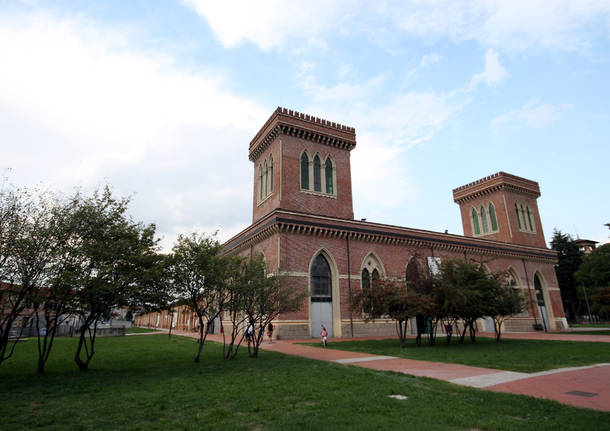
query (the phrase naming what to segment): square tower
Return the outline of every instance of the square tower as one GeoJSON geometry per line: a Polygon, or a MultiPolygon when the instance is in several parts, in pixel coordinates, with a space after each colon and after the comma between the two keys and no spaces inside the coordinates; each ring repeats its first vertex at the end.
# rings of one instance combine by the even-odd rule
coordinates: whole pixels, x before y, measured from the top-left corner
{"type": "Polygon", "coordinates": [[[355,129],[308,115],[278,107],[249,144],[249,158],[254,164],[253,219],[254,223],[275,209],[280,209],[347,219],[353,219],[353,209],[351,183],[350,152],[356,145],[355,129]]]}
{"type": "Polygon", "coordinates": [[[465,236],[482,238],[524,245],[547,248],[543,232],[536,199],[540,196],[540,190],[537,182],[503,172],[499,172],[492,175],[457,188],[453,190],[454,201],[460,205],[463,228],[465,236]]]}

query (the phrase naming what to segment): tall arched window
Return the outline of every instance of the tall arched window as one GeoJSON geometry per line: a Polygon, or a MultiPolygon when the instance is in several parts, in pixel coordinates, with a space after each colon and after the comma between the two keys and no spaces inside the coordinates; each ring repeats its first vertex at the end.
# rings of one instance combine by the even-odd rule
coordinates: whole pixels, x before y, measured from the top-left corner
{"type": "Polygon", "coordinates": [[[318,155],[315,155],[313,161],[313,165],[314,187],[314,191],[321,192],[321,164],[320,159],[318,155]]]}
{"type": "Polygon", "coordinates": [[[301,156],[301,162],[300,160],[301,170],[301,189],[308,190],[309,188],[309,158],[306,152],[303,152],[301,156]]]}
{"type": "Polygon", "coordinates": [[[545,306],[545,302],[543,293],[542,288],[542,283],[538,275],[539,274],[535,274],[534,280],[534,284],[537,301],[538,305],[541,306],[545,306]]]}
{"type": "Polygon", "coordinates": [[[489,205],[489,214],[491,223],[491,227],[492,231],[497,231],[498,229],[497,217],[496,216],[495,207],[492,202],[489,205]]]}
{"type": "Polygon", "coordinates": [[[475,235],[480,235],[480,229],[479,225],[478,216],[476,209],[473,208],[471,212],[471,214],[473,229],[475,235]]]}
{"type": "Polygon", "coordinates": [[[413,256],[407,265],[405,273],[405,281],[407,288],[413,287],[420,277],[419,268],[416,260],[413,256]]]}
{"type": "Polygon", "coordinates": [[[362,288],[365,292],[369,290],[371,285],[370,278],[370,274],[368,270],[369,269],[364,268],[361,273],[361,284],[362,288]]]}
{"type": "Polygon", "coordinates": [[[269,194],[273,192],[274,184],[273,165],[273,158],[274,157],[270,156],[269,160],[268,181],[269,194]]]}
{"type": "Polygon", "coordinates": [[[259,189],[259,200],[262,200],[263,198],[263,169],[262,165],[259,165],[259,179],[258,183],[259,189]]]}
{"type": "Polygon", "coordinates": [[[480,209],[480,213],[483,231],[484,233],[488,233],[489,231],[489,227],[486,212],[485,207],[482,206],[480,209]]]}
{"type": "Polygon", "coordinates": [[[334,190],[333,183],[333,170],[332,163],[330,159],[330,157],[329,156],[326,160],[325,165],[325,181],[326,193],[331,194],[333,194],[334,190]]]}
{"type": "Polygon", "coordinates": [[[318,254],[313,263],[311,271],[311,290],[312,297],[321,297],[330,298],[332,295],[332,289],[330,265],[323,254],[318,254]]]}
{"type": "Polygon", "coordinates": [[[518,228],[518,229],[522,229],[522,225],[521,223],[519,209],[517,204],[515,202],[515,211],[517,220],[518,228]]]}
{"type": "Polygon", "coordinates": [[[526,217],[526,213],[523,205],[522,204],[520,205],[521,219],[523,228],[526,232],[528,229],[528,227],[526,217]]]}
{"type": "Polygon", "coordinates": [[[528,205],[526,210],[527,212],[527,218],[529,225],[529,229],[532,233],[534,231],[533,226],[530,210],[529,206],[528,205]]]}
{"type": "Polygon", "coordinates": [[[263,188],[265,198],[269,193],[268,186],[268,167],[267,160],[265,160],[264,163],[263,172],[264,170],[263,179],[263,188]]]}

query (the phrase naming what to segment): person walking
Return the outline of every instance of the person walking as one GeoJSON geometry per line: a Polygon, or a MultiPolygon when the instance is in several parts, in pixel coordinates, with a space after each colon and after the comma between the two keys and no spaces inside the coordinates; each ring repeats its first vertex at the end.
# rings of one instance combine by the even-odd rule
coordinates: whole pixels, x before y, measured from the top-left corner
{"type": "Polygon", "coordinates": [[[328,333],[324,325],[321,325],[321,329],[322,327],[320,334],[321,338],[321,342],[324,347],[328,347],[327,346],[328,333]]]}

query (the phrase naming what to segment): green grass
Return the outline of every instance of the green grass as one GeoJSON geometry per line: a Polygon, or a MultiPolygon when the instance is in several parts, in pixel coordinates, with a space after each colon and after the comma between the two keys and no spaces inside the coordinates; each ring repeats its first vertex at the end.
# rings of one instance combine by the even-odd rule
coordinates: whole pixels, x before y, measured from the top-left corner
{"type": "Polygon", "coordinates": [[[606,328],[610,329],[610,322],[601,322],[599,323],[592,323],[574,324],[570,324],[570,327],[581,328],[606,328]]]}
{"type": "Polygon", "coordinates": [[[389,372],[383,372],[287,356],[271,352],[262,352],[259,359],[250,359],[243,351],[234,362],[221,360],[221,346],[211,343],[205,346],[201,364],[192,362],[195,348],[193,340],[175,336],[156,336],[106,338],[98,340],[97,351],[88,373],[79,372],[72,361],[76,339],[58,339],[45,376],[35,375],[35,343],[20,344],[15,357],[0,366],[0,430],[193,430],[306,430],[310,429],[381,430],[389,429],[464,430],[581,430],[602,429],[610,420],[610,413],[565,406],[553,401],[473,389],[433,380],[389,372]],[[403,401],[387,398],[391,394],[406,394],[409,398],[403,401]]]}
{"type": "Polygon", "coordinates": [[[143,333],[154,332],[158,332],[158,330],[154,328],[136,327],[132,327],[125,330],[126,335],[127,334],[134,333],[143,333]]]}
{"type": "Polygon", "coordinates": [[[578,334],[593,335],[610,335],[610,330],[598,330],[596,331],[566,331],[565,333],[573,334],[580,335],[578,334]]]}
{"type": "MultiPolygon", "coordinates": [[[[465,343],[460,345],[454,339],[451,344],[446,344],[445,338],[439,338],[434,346],[428,345],[425,339],[421,347],[416,347],[414,338],[407,339],[407,348],[401,348],[397,339],[372,340],[360,341],[343,341],[331,343],[329,347],[335,349],[447,363],[455,363],[473,366],[523,372],[535,372],[557,368],[587,365],[597,363],[607,363],[610,359],[610,343],[520,340],[514,339],[502,339],[500,343],[496,343],[494,339],[478,337],[476,343],[472,343],[467,339],[465,343]]],[[[311,343],[312,346],[320,347],[319,343],[311,343]]]]}

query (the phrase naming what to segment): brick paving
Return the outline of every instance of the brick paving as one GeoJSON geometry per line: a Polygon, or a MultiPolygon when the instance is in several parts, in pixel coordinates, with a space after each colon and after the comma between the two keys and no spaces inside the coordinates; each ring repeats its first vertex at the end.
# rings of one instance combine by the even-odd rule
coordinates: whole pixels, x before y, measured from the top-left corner
{"type": "MultiPolygon", "coordinates": [[[[306,346],[298,343],[311,343],[313,339],[283,340],[271,343],[265,342],[261,345],[261,349],[297,356],[378,370],[401,372],[409,375],[428,377],[468,386],[499,392],[505,392],[555,400],[570,405],[605,411],[610,411],[610,363],[546,371],[538,373],[520,373],[495,369],[382,356],[370,354],[306,346]]],[[[610,336],[583,335],[563,333],[509,333],[502,336],[507,338],[545,340],[610,342],[610,336]]],[[[197,334],[192,332],[175,331],[175,335],[181,335],[197,338],[197,334]]],[[[207,337],[212,341],[222,342],[222,336],[213,334],[207,337]]],[[[339,343],[349,339],[331,339],[330,343],[339,343]]]]}

